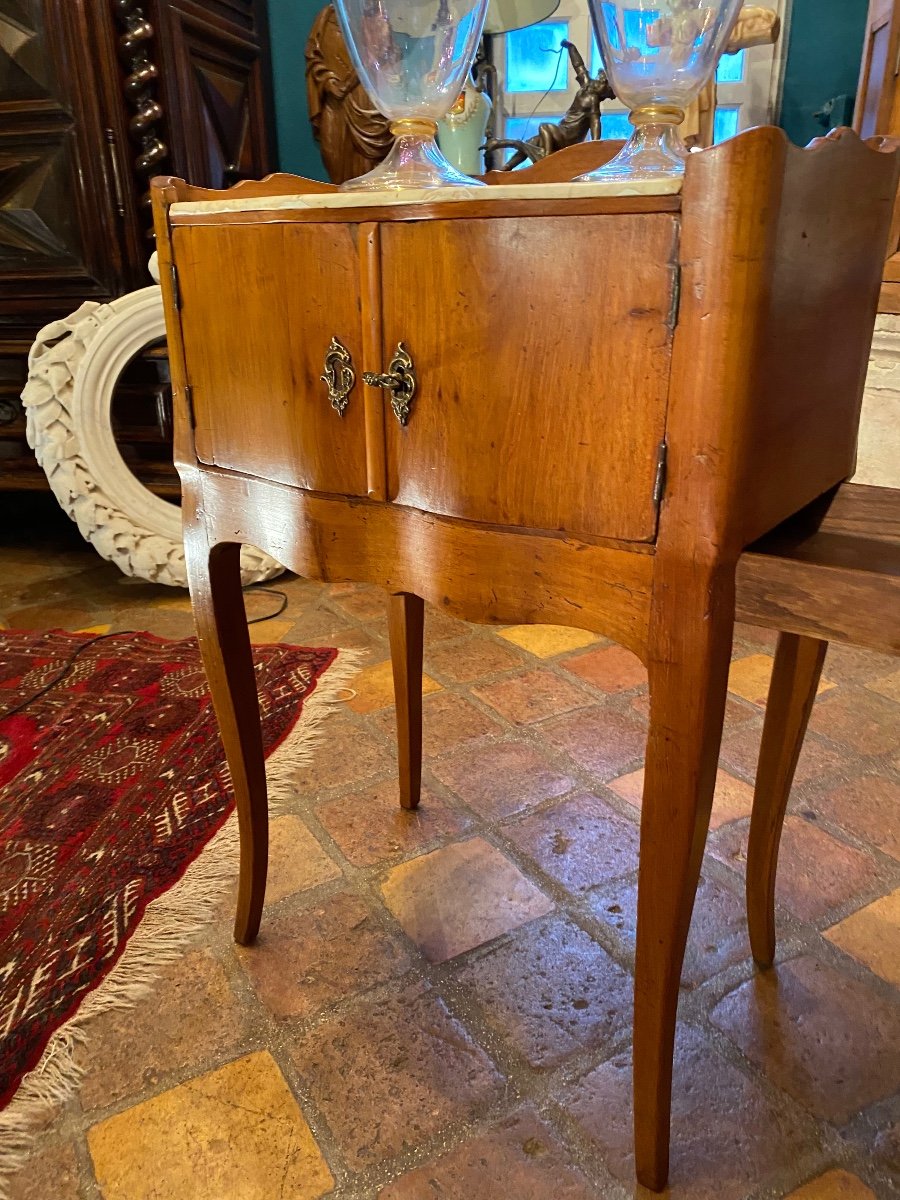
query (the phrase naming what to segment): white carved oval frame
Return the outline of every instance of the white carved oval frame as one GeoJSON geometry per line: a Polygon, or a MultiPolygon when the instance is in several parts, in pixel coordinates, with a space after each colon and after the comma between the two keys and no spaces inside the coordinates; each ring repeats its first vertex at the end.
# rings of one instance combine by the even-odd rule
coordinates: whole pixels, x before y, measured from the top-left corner
{"type": "MultiPolygon", "coordinates": [[[[173,586],[186,586],[180,508],[147,490],[127,467],[117,447],[111,425],[112,403],[116,383],[129,363],[143,349],[166,336],[161,291],[153,285],[104,304],[86,303],[70,316],[41,329],[29,355],[29,379],[23,392],[29,441],[59,503],[102,557],[115,563],[126,574],[173,586]]],[[[244,584],[274,577],[284,569],[273,559],[252,547],[243,547],[241,562],[244,584]]]]}

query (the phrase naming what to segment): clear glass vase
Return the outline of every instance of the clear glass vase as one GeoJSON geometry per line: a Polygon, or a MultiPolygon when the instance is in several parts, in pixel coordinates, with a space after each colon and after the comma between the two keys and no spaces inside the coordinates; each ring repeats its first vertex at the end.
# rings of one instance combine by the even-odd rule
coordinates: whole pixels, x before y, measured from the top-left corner
{"type": "Polygon", "coordinates": [[[361,81],[375,105],[389,119],[396,142],[385,160],[369,173],[341,184],[341,190],[386,190],[482,185],[453,167],[442,154],[435,139],[438,121],[442,119],[462,92],[483,29],[488,0],[333,0],[347,46],[361,81]]]}
{"type": "Polygon", "coordinates": [[[593,20],[606,71],[618,98],[631,109],[630,120],[636,129],[620,153],[601,168],[579,178],[583,181],[635,182],[678,177],[683,173],[688,152],[678,129],[686,110],[713,74],[742,6],[742,0],[590,0],[593,20]]]}

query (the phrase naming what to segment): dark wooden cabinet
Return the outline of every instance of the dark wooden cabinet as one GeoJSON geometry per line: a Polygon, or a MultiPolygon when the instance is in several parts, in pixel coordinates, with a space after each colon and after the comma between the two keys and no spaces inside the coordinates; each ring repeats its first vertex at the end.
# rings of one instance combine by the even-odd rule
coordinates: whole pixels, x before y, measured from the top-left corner
{"type": "MultiPolygon", "coordinates": [[[[104,301],[150,283],[146,265],[153,248],[148,180],[159,172],[177,172],[207,187],[225,187],[244,177],[258,178],[274,168],[266,0],[1,0],[0,5],[0,488],[45,487],[47,482],[25,442],[25,420],[19,397],[26,378],[28,350],[39,328],[87,300],[104,301]]],[[[170,422],[150,373],[137,369],[126,383],[127,401],[116,405],[117,434],[125,457],[151,486],[176,484],[168,441],[170,422]]]]}

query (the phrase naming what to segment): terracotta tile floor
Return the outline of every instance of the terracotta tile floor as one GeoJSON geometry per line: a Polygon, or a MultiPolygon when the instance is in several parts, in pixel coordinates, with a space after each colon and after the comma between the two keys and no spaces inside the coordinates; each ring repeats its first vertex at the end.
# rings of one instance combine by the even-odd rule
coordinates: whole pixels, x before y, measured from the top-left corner
{"type": "MultiPolygon", "coordinates": [[[[287,1200],[578,1200],[633,1197],[630,1113],[630,1002],[642,745],[647,713],[645,673],[633,656],[585,633],[544,627],[490,631],[434,615],[426,643],[426,796],[417,815],[396,807],[385,605],[371,588],[319,586],[290,578],[278,582],[290,601],[278,620],[254,626],[254,639],[348,646],[371,651],[352,698],[325,725],[322,748],[288,811],[274,820],[270,893],[259,945],[240,950],[230,941],[231,896],[223,898],[219,917],[134,1009],[97,1021],[81,1091],[44,1130],[31,1165],[13,1182],[12,1200],[287,1200]]],[[[853,1200],[900,1195],[900,676],[897,661],[842,648],[830,653],[788,821],[778,893],[779,966],[762,977],[750,964],[741,895],[750,788],[773,644],[770,634],[739,629],[713,827],[685,970],[676,1074],[672,1195],[721,1200],[853,1200]]],[[[31,500],[5,519],[6,547],[0,549],[0,617],[10,628],[145,629],[173,638],[190,634],[191,618],[184,594],[125,578],[94,555],[50,503],[31,500]]],[[[269,597],[249,596],[253,616],[270,609],[269,597]]]]}

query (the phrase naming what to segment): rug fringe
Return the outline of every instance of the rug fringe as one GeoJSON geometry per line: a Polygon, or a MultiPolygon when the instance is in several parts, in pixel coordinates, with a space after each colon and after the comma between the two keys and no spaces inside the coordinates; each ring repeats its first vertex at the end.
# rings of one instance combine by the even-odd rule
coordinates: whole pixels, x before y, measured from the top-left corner
{"type": "MultiPolygon", "coordinates": [[[[148,993],[163,968],[180,956],[189,943],[212,918],[216,906],[236,878],[239,859],[239,837],[234,812],[175,885],[151,903],[118,962],[98,987],[87,995],[75,1014],[51,1036],[39,1064],[25,1076],[13,1099],[0,1114],[0,1200],[8,1200],[8,1180],[26,1164],[37,1132],[53,1107],[73,1096],[86,1070],[76,1059],[76,1053],[89,1039],[89,1022],[101,1013],[128,1008],[148,993]]],[[[340,694],[368,657],[366,651],[340,650],[337,658],[318,681],[293,730],[266,762],[270,812],[276,816],[281,805],[295,793],[297,770],[311,763],[324,719],[342,700],[340,694]]]]}

